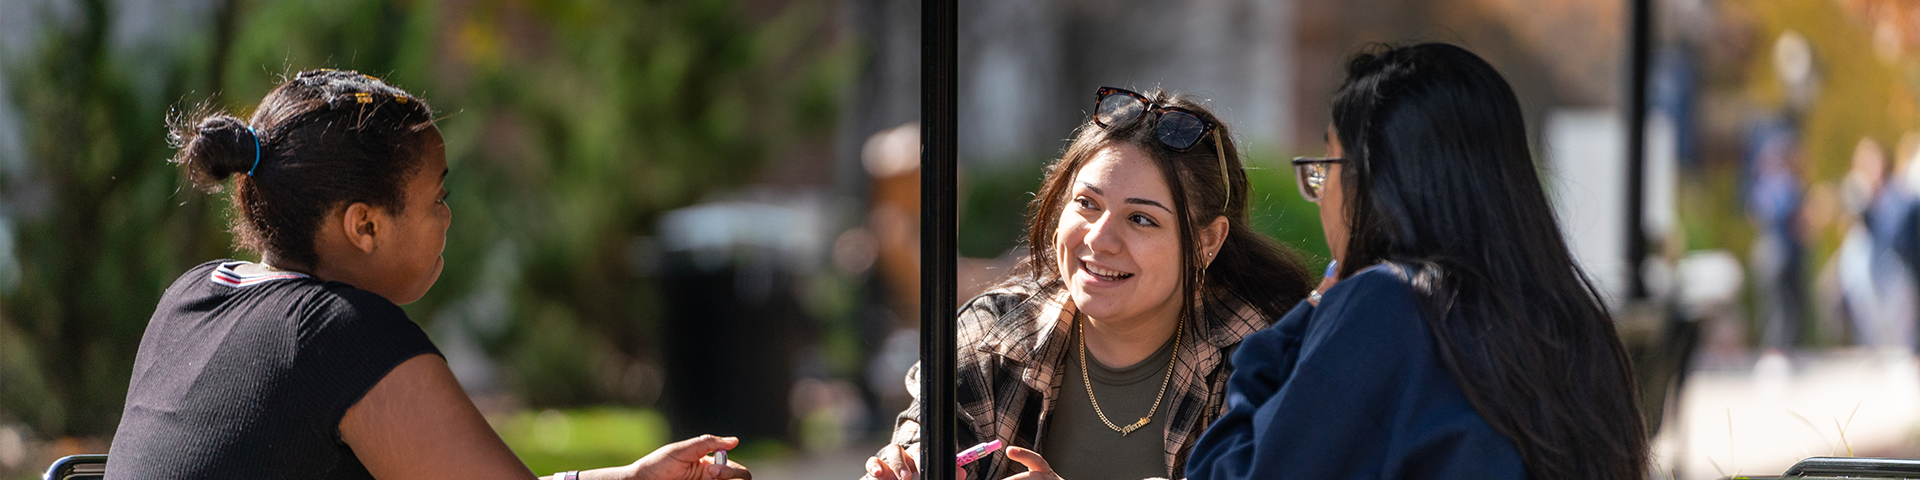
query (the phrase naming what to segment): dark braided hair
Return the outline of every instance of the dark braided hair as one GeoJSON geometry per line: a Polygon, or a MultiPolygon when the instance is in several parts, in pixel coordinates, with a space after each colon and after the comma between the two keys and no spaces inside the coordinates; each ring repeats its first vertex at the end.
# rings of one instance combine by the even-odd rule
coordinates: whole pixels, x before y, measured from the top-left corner
{"type": "Polygon", "coordinates": [[[178,116],[170,122],[170,142],[180,152],[170,161],[182,165],[194,185],[207,193],[217,193],[226,179],[239,174],[231,196],[234,214],[231,230],[238,246],[289,265],[312,267],[317,261],[314,239],[324,217],[335,208],[360,202],[402,213],[404,181],[420,168],[423,135],[433,128],[433,112],[427,103],[372,76],[345,70],[320,69],[302,72],[274,89],[262,100],[249,122],[220,112],[193,119],[178,116]]]}

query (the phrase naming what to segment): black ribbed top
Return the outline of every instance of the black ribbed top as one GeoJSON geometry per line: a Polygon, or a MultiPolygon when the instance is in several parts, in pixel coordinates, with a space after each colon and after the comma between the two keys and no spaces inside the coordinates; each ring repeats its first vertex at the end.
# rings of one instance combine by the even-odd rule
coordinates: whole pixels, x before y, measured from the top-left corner
{"type": "Polygon", "coordinates": [[[371,477],[339,435],[338,424],[346,411],[398,364],[419,355],[439,353],[421,329],[400,308],[379,295],[337,282],[325,282],[291,273],[244,275],[235,269],[247,263],[223,260],[203,264],[187,272],[166,291],[148,325],[137,353],[123,415],[109,451],[107,478],[201,479],[222,478],[328,479],[371,477]]]}

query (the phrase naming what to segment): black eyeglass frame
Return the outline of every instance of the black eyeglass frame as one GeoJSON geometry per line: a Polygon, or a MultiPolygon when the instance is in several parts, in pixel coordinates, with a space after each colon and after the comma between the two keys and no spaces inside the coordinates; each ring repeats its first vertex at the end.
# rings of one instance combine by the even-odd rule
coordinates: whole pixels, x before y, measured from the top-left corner
{"type": "Polygon", "coordinates": [[[1318,157],[1296,156],[1291,161],[1295,171],[1296,183],[1301,195],[1310,202],[1317,203],[1321,200],[1323,188],[1328,175],[1328,171],[1325,166],[1344,162],[1345,159],[1338,157],[1318,157]]]}
{"type": "Polygon", "coordinates": [[[1153,113],[1152,124],[1155,129],[1155,137],[1164,145],[1178,152],[1186,152],[1213,133],[1217,126],[1215,122],[1209,120],[1194,111],[1179,107],[1159,105],[1143,94],[1120,88],[1102,86],[1096,92],[1096,101],[1093,118],[1095,123],[1102,128],[1113,129],[1118,124],[1123,124],[1135,121],[1149,113],[1153,113]],[[1170,143],[1160,130],[1163,121],[1167,112],[1186,115],[1198,121],[1202,126],[1202,130],[1189,142],[1184,145],[1170,143]],[[1123,94],[1140,102],[1144,107],[1139,115],[1132,118],[1115,122],[1111,124],[1101,118],[1100,106],[1110,95],[1123,94]]]}

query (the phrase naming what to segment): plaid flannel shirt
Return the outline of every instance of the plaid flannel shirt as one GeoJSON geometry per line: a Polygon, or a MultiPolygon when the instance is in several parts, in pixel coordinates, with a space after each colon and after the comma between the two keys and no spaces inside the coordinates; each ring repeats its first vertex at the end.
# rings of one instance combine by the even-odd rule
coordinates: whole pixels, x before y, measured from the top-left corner
{"type": "MultiPolygon", "coordinates": [[[[1038,450],[1060,393],[1069,346],[1069,331],[1077,310],[1064,290],[1042,296],[1028,286],[1002,286],[977,296],[960,309],[957,321],[956,396],[959,403],[956,445],[962,448],[997,438],[1009,445],[1038,450]]],[[[1246,336],[1275,322],[1240,302],[1203,302],[1198,315],[1208,321],[1186,323],[1185,339],[1176,347],[1177,359],[1168,390],[1169,421],[1159,426],[1163,436],[1167,478],[1179,478],[1188,454],[1204,429],[1222,413],[1232,350],[1246,336]]],[[[905,385],[914,398],[909,407],[897,418],[891,442],[906,448],[920,442],[919,367],[916,363],[905,378],[905,385]]],[[[992,455],[967,466],[968,478],[994,480],[1025,470],[1002,455],[992,455]]],[[[1084,452],[1038,452],[1044,455],[1062,456],[1084,452]]]]}

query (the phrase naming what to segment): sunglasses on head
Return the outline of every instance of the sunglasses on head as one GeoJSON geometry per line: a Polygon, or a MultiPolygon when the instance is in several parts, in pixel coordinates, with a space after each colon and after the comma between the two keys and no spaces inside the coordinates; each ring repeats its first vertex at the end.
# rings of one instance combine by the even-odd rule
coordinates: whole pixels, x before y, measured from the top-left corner
{"type": "Polygon", "coordinates": [[[1215,124],[1184,108],[1158,105],[1142,94],[1114,87],[1102,87],[1096,91],[1097,100],[1095,122],[1100,126],[1109,130],[1128,125],[1149,113],[1155,114],[1152,119],[1155,137],[1163,144],[1174,150],[1183,152],[1190,149],[1215,128],[1215,124]]]}
{"type": "Polygon", "coordinates": [[[1328,178],[1332,164],[1343,162],[1345,159],[1334,157],[1294,157],[1291,162],[1294,167],[1298,186],[1301,194],[1306,200],[1316,203],[1320,201],[1324,192],[1323,188],[1328,178]]]}
{"type": "Polygon", "coordinates": [[[1223,150],[1216,130],[1216,124],[1187,109],[1156,104],[1144,95],[1128,90],[1112,87],[1100,87],[1095,94],[1097,99],[1094,122],[1102,128],[1110,130],[1129,125],[1150,113],[1155,138],[1170,149],[1180,152],[1188,151],[1209,133],[1213,133],[1215,145],[1228,198],[1223,210],[1230,204],[1232,192],[1223,150]]]}

